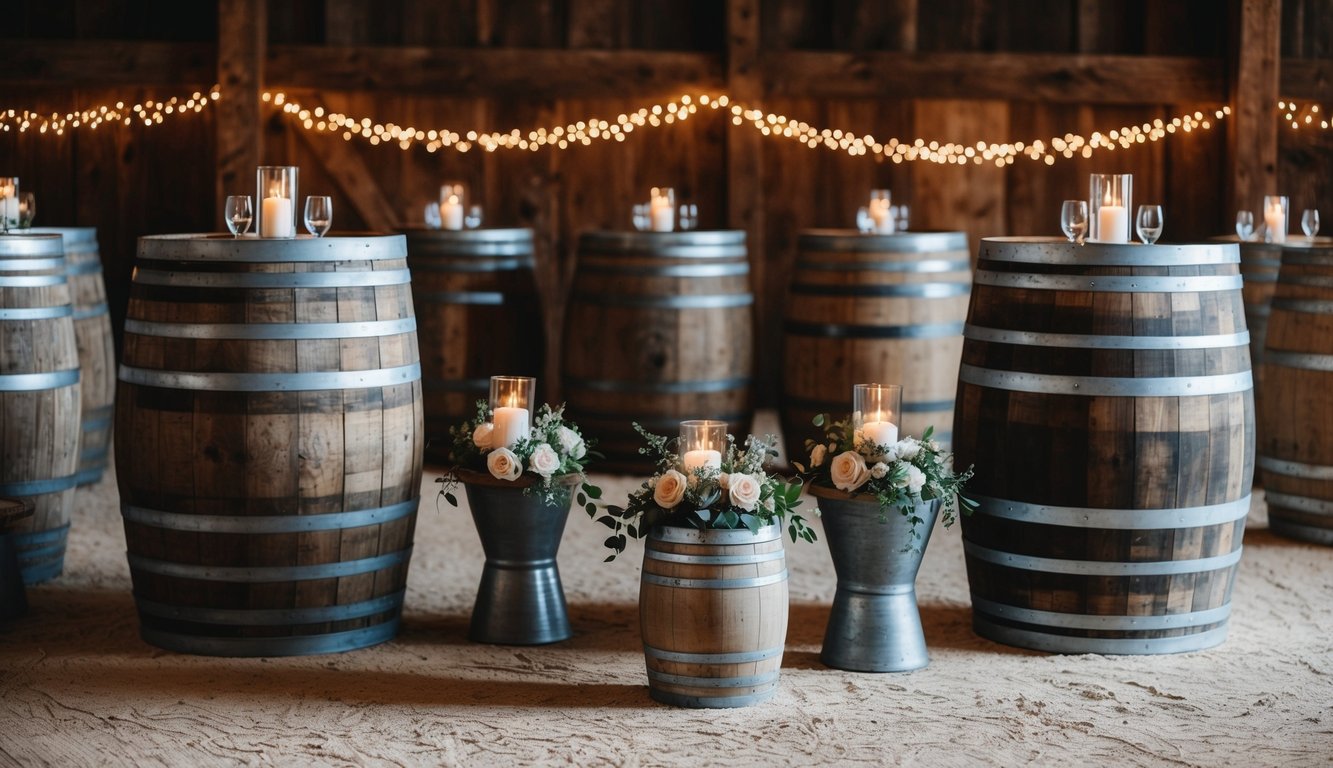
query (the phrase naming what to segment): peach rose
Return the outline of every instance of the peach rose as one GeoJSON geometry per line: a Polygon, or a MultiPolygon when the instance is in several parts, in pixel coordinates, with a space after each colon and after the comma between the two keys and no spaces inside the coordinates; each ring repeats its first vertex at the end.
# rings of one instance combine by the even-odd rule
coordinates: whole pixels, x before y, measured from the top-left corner
{"type": "Polygon", "coordinates": [[[849,492],[854,491],[869,480],[871,475],[863,457],[855,451],[845,451],[833,459],[830,470],[833,483],[838,489],[849,492]]]}
{"type": "Polygon", "coordinates": [[[762,488],[760,481],[753,474],[731,473],[729,487],[730,500],[732,504],[746,511],[753,511],[760,499],[762,488]]]}
{"type": "Polygon", "coordinates": [[[492,476],[498,479],[511,481],[518,479],[522,472],[520,463],[516,455],[507,448],[501,447],[488,454],[487,459],[487,466],[492,476]]]}
{"type": "Polygon", "coordinates": [[[684,475],[673,469],[669,469],[660,476],[656,483],[654,491],[654,501],[660,507],[667,509],[675,508],[682,500],[687,487],[688,481],[684,475]]]}

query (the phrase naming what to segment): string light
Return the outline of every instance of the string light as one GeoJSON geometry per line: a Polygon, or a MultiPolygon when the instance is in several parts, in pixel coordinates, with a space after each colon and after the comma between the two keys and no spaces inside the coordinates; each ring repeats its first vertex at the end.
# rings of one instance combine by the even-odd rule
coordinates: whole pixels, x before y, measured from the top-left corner
{"type": "Polygon", "coordinates": [[[7,131],[16,130],[20,133],[35,131],[40,134],[62,135],[68,130],[83,128],[95,130],[101,126],[118,124],[129,126],[138,123],[147,126],[160,125],[171,117],[200,112],[210,103],[220,98],[220,88],[215,85],[206,94],[198,91],[185,98],[173,97],[166,101],[148,100],[128,106],[122,101],[64,114],[54,113],[47,115],[26,110],[20,111],[12,109],[0,113],[0,130],[7,131]]]}
{"type": "Polygon", "coordinates": [[[1278,103],[1279,112],[1292,129],[1311,128],[1317,127],[1323,130],[1329,129],[1329,121],[1326,114],[1318,104],[1311,104],[1301,105],[1293,101],[1283,100],[1278,103]]]}

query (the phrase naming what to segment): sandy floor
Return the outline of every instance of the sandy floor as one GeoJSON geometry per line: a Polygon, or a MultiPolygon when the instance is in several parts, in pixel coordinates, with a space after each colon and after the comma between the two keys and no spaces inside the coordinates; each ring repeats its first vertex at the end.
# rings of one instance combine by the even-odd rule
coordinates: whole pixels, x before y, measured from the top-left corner
{"type": "MultiPolygon", "coordinates": [[[[546,647],[501,647],[470,644],[464,635],[483,560],[469,514],[434,501],[436,471],[426,473],[403,630],[393,643],[341,655],[275,659],[217,659],[166,653],[139,640],[113,480],[81,494],[63,578],[30,591],[32,614],[0,632],[0,763],[23,765],[508,765],[904,764],[929,766],[1043,764],[1182,765],[1333,765],[1333,551],[1279,539],[1268,533],[1261,501],[1252,512],[1228,642],[1208,652],[1156,657],[1053,656],[1002,647],[972,635],[959,531],[936,532],[919,579],[920,602],[933,661],[927,669],[903,675],[854,674],[827,669],[817,659],[835,580],[825,544],[789,546],[791,618],[779,695],[756,708],[720,711],[674,709],[649,701],[637,629],[638,543],[616,564],[601,563],[602,527],[572,513],[559,559],[576,638],[546,647]]],[[[638,479],[602,478],[612,500],[622,496],[638,479]]]]}

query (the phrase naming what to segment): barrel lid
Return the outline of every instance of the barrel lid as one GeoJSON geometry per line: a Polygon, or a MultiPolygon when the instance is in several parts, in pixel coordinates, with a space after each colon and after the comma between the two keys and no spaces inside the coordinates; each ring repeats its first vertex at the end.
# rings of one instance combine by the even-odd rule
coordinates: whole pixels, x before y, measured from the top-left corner
{"type": "Polygon", "coordinates": [[[75,246],[97,245],[96,227],[35,227],[26,231],[36,234],[52,234],[61,235],[66,245],[75,246]]]}
{"type": "Polygon", "coordinates": [[[983,260],[1039,264],[1075,264],[1085,266],[1142,266],[1171,267],[1195,265],[1240,263],[1238,244],[1217,242],[1189,244],[1164,244],[1148,245],[1132,243],[1108,243],[1088,242],[1082,245],[1075,244],[1062,237],[1013,236],[1009,237],[988,237],[981,240],[979,258],[983,260]]]}
{"type": "Polygon", "coordinates": [[[63,239],[60,235],[52,234],[2,234],[0,238],[0,259],[11,258],[48,257],[64,257],[63,239]]]}
{"type": "Polygon", "coordinates": [[[241,262],[314,262],[400,259],[406,257],[406,240],[403,234],[349,233],[318,238],[304,234],[291,239],[260,238],[252,234],[236,238],[226,233],[185,233],[143,236],[138,239],[138,258],[148,260],[241,262]]]}
{"type": "Polygon", "coordinates": [[[967,238],[965,233],[960,231],[937,231],[925,230],[898,232],[885,234],[863,233],[849,229],[813,229],[800,232],[798,238],[799,247],[806,250],[825,250],[832,251],[922,253],[950,250],[967,250],[967,238]]]}

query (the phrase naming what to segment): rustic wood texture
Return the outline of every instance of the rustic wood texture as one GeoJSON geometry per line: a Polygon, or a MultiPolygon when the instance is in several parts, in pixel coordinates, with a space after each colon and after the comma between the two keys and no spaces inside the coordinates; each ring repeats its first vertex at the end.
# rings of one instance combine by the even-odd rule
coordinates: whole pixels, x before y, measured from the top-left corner
{"type": "MultiPolygon", "coordinates": [[[[216,128],[217,160],[213,206],[216,211],[228,195],[249,194],[256,167],[268,163],[262,130],[260,92],[265,82],[265,54],[267,42],[267,0],[218,0],[219,30],[218,42],[217,81],[225,91],[225,97],[218,100],[216,128]]],[[[252,202],[257,208],[262,202],[256,197],[252,202]]]]}
{"type": "Polygon", "coordinates": [[[1231,102],[1233,127],[1229,135],[1229,159],[1230,208],[1240,210],[1257,208],[1265,194],[1273,194],[1277,184],[1278,121],[1274,119],[1273,109],[1280,96],[1280,0],[1239,0],[1239,9],[1234,36],[1235,53],[1232,58],[1232,93],[1231,102]]]}

